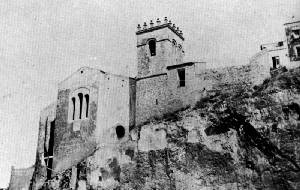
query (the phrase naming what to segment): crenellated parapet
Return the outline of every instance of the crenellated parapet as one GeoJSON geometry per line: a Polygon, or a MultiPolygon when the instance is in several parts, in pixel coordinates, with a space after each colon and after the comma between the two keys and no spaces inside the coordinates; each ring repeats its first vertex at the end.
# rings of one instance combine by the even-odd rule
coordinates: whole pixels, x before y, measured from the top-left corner
{"type": "Polygon", "coordinates": [[[152,21],[154,20],[150,20],[149,24],[148,26],[146,22],[145,21],[143,25],[139,24],[138,23],[137,30],[136,34],[138,35],[144,33],[151,32],[155,30],[161,29],[162,28],[167,27],[172,31],[179,37],[183,40],[184,40],[182,29],[181,31],[179,27],[177,27],[170,19],[169,21],[167,17],[164,17],[163,21],[162,21],[158,18],[157,17],[156,24],[152,21]]]}

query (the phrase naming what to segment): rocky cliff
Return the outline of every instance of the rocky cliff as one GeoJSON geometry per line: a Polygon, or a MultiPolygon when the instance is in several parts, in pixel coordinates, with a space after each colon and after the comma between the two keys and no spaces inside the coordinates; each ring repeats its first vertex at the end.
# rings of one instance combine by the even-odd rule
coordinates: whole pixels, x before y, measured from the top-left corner
{"type": "Polygon", "coordinates": [[[67,170],[44,185],[42,189],[68,189],[72,188],[83,189],[150,189],[154,190],[165,189],[276,189],[300,189],[300,67],[279,74],[266,80],[261,85],[255,86],[244,81],[233,83],[220,83],[207,93],[206,97],[201,99],[195,106],[175,113],[165,115],[164,119],[153,119],[142,126],[138,126],[131,131],[130,139],[118,148],[125,153],[124,158],[113,157],[105,161],[101,161],[105,167],[98,164],[96,155],[98,150],[92,155],[88,157],[76,166],[76,175],[72,175],[74,168],[67,170]]]}

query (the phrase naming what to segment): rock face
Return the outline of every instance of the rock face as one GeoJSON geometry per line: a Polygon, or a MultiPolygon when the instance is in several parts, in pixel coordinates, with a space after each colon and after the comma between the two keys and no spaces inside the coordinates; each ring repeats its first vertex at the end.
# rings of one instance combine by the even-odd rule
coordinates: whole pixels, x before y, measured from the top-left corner
{"type": "Polygon", "coordinates": [[[300,67],[280,74],[275,77],[267,80],[261,85],[253,86],[242,83],[221,83],[212,90],[207,93],[207,97],[203,98],[192,108],[188,108],[175,113],[166,115],[163,119],[151,120],[146,124],[131,130],[129,140],[120,145],[119,151],[124,152],[124,156],[113,158],[99,162],[97,154],[106,153],[99,146],[93,154],[78,164],[58,175],[44,185],[43,189],[152,189],[176,189],[180,190],[193,189],[240,189],[300,189],[300,67]]]}

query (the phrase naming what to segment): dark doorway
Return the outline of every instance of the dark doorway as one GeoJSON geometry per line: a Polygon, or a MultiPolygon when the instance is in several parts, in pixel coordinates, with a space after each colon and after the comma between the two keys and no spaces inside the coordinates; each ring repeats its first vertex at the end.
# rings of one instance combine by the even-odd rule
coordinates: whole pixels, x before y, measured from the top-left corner
{"type": "Polygon", "coordinates": [[[280,63],[279,58],[279,56],[274,56],[273,58],[272,56],[273,69],[279,68],[278,67],[280,63]]]}

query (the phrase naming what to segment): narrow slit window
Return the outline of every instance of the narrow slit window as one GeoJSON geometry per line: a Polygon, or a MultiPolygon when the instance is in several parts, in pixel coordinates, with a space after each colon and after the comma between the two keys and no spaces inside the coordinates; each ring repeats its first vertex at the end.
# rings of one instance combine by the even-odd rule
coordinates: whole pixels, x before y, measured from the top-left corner
{"type": "Polygon", "coordinates": [[[156,54],[156,42],[153,38],[151,41],[150,39],[148,43],[149,47],[150,53],[151,56],[155,56],[156,54]]]}
{"type": "Polygon", "coordinates": [[[300,46],[298,47],[296,47],[296,51],[297,57],[300,57],[300,46]]]}
{"type": "Polygon", "coordinates": [[[81,93],[78,94],[79,100],[80,109],[79,112],[79,119],[81,119],[82,115],[82,110],[83,98],[83,94],[81,93]]]}
{"type": "Polygon", "coordinates": [[[72,98],[73,109],[72,112],[73,110],[72,115],[72,120],[76,119],[75,118],[75,105],[76,107],[75,103],[76,99],[75,101],[75,97],[72,98]]]}
{"type": "Polygon", "coordinates": [[[53,157],[54,137],[55,121],[50,122],[50,128],[49,141],[45,142],[48,143],[48,150],[45,155],[44,158],[45,163],[47,172],[46,179],[49,180],[51,179],[53,164],[53,157]]]}
{"type": "Polygon", "coordinates": [[[55,120],[51,122],[50,125],[50,131],[49,146],[48,151],[49,155],[48,153],[49,156],[53,156],[54,148],[54,139],[55,135],[54,137],[55,133],[54,135],[55,127],[55,120]]]}
{"type": "Polygon", "coordinates": [[[87,94],[85,95],[86,105],[86,112],[85,115],[86,113],[86,118],[88,118],[89,108],[89,95],[87,94]]]}
{"type": "Polygon", "coordinates": [[[47,180],[50,180],[51,178],[52,172],[53,158],[54,157],[49,157],[47,160],[47,180]]]}
{"type": "Polygon", "coordinates": [[[184,68],[182,69],[178,69],[177,72],[178,70],[179,83],[179,87],[184,87],[185,85],[185,69],[184,68]]]}
{"type": "Polygon", "coordinates": [[[48,155],[48,143],[47,139],[48,129],[48,118],[47,118],[45,123],[45,127],[44,140],[44,157],[47,157],[48,155]]]}

